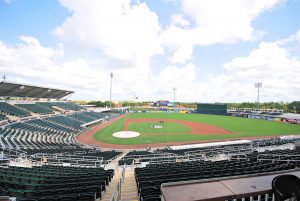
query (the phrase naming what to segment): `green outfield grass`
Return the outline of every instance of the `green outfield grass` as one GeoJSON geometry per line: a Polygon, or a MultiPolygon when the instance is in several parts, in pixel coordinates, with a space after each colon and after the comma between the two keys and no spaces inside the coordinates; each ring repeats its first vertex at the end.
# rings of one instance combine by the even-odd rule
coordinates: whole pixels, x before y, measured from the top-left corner
{"type": "Polygon", "coordinates": [[[133,113],[117,121],[94,134],[94,138],[99,141],[114,144],[144,144],[164,142],[195,141],[193,140],[221,140],[231,138],[256,137],[254,136],[274,136],[281,135],[300,134],[300,125],[295,125],[269,121],[243,118],[226,116],[211,115],[193,114],[163,113],[133,113]],[[143,122],[141,123],[129,123],[129,130],[137,131],[141,133],[139,137],[127,139],[116,138],[112,136],[113,132],[122,131],[124,127],[123,121],[127,118],[161,118],[162,120],[169,119],[178,119],[209,124],[215,126],[223,128],[232,132],[232,134],[222,135],[200,135],[188,134],[188,128],[182,125],[174,123],[170,124],[166,130],[169,132],[163,132],[159,129],[155,130],[149,127],[152,123],[143,122]],[[154,133],[149,131],[151,129],[155,131],[154,133]],[[178,129],[183,129],[182,131],[178,132],[178,129]],[[149,133],[154,134],[156,135],[149,135],[149,133]],[[168,131],[174,131],[173,133],[168,131]]]}

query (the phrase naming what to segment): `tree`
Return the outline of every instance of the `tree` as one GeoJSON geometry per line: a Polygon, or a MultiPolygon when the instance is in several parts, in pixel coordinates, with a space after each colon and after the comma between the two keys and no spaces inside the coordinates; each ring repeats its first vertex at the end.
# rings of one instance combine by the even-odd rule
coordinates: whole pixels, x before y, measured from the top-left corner
{"type": "Polygon", "coordinates": [[[299,115],[300,111],[300,101],[294,101],[292,102],[287,105],[288,111],[289,112],[298,113],[299,115]]]}

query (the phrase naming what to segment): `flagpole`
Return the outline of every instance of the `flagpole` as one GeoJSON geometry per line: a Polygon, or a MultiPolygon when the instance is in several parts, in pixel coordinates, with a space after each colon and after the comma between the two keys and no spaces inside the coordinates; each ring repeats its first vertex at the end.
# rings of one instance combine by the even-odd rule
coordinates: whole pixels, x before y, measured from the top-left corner
{"type": "Polygon", "coordinates": [[[113,73],[110,73],[110,79],[111,77],[110,82],[110,111],[112,108],[112,101],[111,103],[112,99],[111,101],[112,95],[112,85],[113,73]]]}

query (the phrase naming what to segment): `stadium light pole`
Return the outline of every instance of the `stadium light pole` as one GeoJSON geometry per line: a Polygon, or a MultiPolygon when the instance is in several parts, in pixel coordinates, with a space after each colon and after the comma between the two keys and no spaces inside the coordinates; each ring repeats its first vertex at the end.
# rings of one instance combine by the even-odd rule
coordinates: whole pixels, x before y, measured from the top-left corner
{"type": "Polygon", "coordinates": [[[256,83],[255,84],[255,88],[257,88],[258,89],[257,103],[257,110],[259,110],[259,93],[260,91],[259,90],[262,86],[262,83],[258,83],[260,82],[256,83]]]}
{"type": "Polygon", "coordinates": [[[175,87],[172,88],[173,92],[174,98],[173,104],[174,110],[175,113],[175,94],[177,90],[177,88],[175,87]]]}
{"type": "Polygon", "coordinates": [[[111,101],[112,93],[112,85],[113,73],[110,73],[110,79],[111,77],[110,82],[110,111],[112,108],[112,101],[111,103],[112,99],[111,101]]]}

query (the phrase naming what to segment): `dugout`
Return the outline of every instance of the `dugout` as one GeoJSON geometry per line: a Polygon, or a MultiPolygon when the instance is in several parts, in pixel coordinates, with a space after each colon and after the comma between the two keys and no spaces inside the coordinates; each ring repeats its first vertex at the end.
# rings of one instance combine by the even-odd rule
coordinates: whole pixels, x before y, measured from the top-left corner
{"type": "Polygon", "coordinates": [[[202,104],[197,104],[197,113],[202,114],[206,114],[223,115],[227,115],[227,104],[204,104],[200,103],[202,104]]]}

